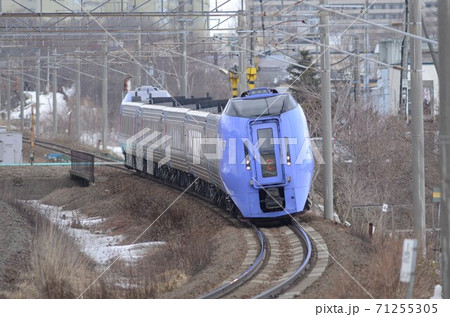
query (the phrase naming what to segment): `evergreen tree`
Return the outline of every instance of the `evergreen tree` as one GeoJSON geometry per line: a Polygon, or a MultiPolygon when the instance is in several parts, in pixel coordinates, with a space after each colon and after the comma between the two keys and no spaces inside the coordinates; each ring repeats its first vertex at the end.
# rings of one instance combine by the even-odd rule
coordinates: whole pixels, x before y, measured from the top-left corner
{"type": "Polygon", "coordinates": [[[320,94],[319,86],[320,82],[317,72],[315,68],[311,66],[312,57],[308,50],[301,50],[299,58],[295,63],[307,67],[303,68],[295,65],[290,65],[287,69],[289,76],[287,80],[287,84],[289,85],[293,95],[300,103],[302,103],[310,98],[312,93],[315,95],[320,94]]]}

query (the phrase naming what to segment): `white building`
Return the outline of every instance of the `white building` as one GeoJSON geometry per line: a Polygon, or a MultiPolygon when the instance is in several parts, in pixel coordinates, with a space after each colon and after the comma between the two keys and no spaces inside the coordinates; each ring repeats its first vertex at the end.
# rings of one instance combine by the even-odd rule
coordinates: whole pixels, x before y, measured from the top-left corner
{"type": "Polygon", "coordinates": [[[8,132],[5,127],[0,127],[0,165],[5,164],[22,164],[22,134],[15,132],[8,132]]]}

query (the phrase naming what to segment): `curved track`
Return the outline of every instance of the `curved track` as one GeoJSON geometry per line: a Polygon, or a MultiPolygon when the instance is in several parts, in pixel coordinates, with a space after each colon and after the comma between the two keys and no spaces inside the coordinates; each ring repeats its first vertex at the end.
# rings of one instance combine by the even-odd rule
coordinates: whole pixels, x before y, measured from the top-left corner
{"type": "Polygon", "coordinates": [[[202,298],[273,298],[281,297],[290,298],[297,296],[319,276],[326,267],[327,259],[323,252],[319,252],[313,262],[313,245],[309,236],[311,233],[314,240],[321,239],[313,229],[308,227],[304,228],[295,222],[287,226],[267,227],[259,228],[262,233],[261,242],[265,236],[265,241],[259,248],[266,247],[265,251],[260,249],[257,257],[256,245],[248,244],[248,253],[246,259],[242,264],[241,269],[242,273],[236,277],[232,277],[215,290],[201,297],[202,298]],[[312,278],[303,278],[307,269],[314,273],[312,278]],[[312,270],[312,262],[319,264],[319,270],[312,270]],[[259,268],[257,272],[254,271],[259,268]]]}
{"type": "MultiPolygon", "coordinates": [[[[244,229],[248,249],[246,258],[241,265],[237,275],[233,276],[226,280],[217,288],[200,298],[274,298],[278,297],[291,298],[299,294],[298,289],[304,289],[313,282],[309,281],[300,288],[298,282],[307,269],[311,264],[313,256],[313,245],[307,232],[297,223],[294,222],[288,226],[267,227],[259,228],[249,223],[252,229],[244,229]]],[[[36,139],[35,145],[70,155],[70,147],[36,139]]],[[[315,259],[319,264],[319,275],[323,272],[329,258],[319,251],[319,260],[315,259]]],[[[157,178],[136,173],[160,184],[183,190],[177,186],[163,181],[157,178]]],[[[115,160],[94,153],[95,158],[105,161],[114,162],[115,160]]],[[[192,195],[210,204],[206,198],[193,192],[186,192],[192,195]]],[[[130,170],[122,166],[112,165],[114,167],[129,171],[130,170]]],[[[325,242],[317,235],[314,240],[321,239],[321,244],[325,242]]],[[[309,233],[313,232],[317,234],[313,229],[308,228],[309,233]]],[[[217,211],[222,209],[211,206],[217,211]]]]}

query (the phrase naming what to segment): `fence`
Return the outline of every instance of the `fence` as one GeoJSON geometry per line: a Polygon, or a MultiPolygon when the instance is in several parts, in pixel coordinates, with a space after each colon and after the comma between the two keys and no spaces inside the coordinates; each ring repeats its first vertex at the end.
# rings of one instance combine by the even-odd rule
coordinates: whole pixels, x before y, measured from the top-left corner
{"type": "Polygon", "coordinates": [[[71,166],[70,175],[78,177],[88,182],[95,182],[94,169],[94,156],[91,154],[74,150],[71,150],[71,166]]]}

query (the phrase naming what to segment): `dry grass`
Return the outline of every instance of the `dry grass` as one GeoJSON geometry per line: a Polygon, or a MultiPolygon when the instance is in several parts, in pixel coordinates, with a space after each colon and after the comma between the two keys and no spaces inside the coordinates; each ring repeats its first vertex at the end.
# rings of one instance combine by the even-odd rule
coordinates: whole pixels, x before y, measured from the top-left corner
{"type": "MultiPolygon", "coordinates": [[[[21,210],[25,210],[34,221],[36,232],[33,243],[32,258],[32,271],[26,274],[27,283],[19,285],[20,291],[7,297],[22,298],[76,298],[82,294],[82,298],[159,298],[185,284],[192,276],[201,271],[210,263],[214,248],[212,241],[215,230],[205,224],[204,208],[184,197],[168,208],[170,203],[180,194],[157,185],[150,185],[148,181],[138,178],[121,174],[117,177],[111,177],[108,182],[100,183],[88,188],[70,189],[60,189],[49,195],[43,200],[44,204],[66,206],[67,210],[80,209],[85,215],[103,217],[106,221],[96,229],[112,235],[125,235],[124,244],[129,244],[139,236],[137,243],[149,241],[165,241],[166,245],[153,251],[147,256],[131,264],[118,260],[100,279],[96,280],[103,269],[88,260],[76,244],[63,231],[48,220],[37,217],[37,211],[16,201],[13,192],[3,194],[21,210]]],[[[81,223],[76,219],[69,225],[73,228],[80,228],[81,223]]]]}
{"type": "Polygon", "coordinates": [[[78,248],[71,239],[66,236],[57,226],[45,220],[41,220],[39,223],[33,245],[32,260],[35,284],[42,298],[76,298],[84,289],[88,282],[86,278],[86,272],[89,272],[89,260],[81,252],[77,252],[78,248]]]}
{"type": "MultiPolygon", "coordinates": [[[[406,298],[407,285],[399,281],[402,258],[403,239],[397,238],[384,238],[376,237],[371,240],[373,249],[372,254],[368,261],[360,263],[359,269],[353,271],[352,276],[367,290],[368,294],[351,278],[346,273],[342,272],[340,278],[336,279],[336,283],[330,286],[330,294],[335,294],[335,298],[370,298],[371,295],[375,298],[387,299],[406,298]]],[[[432,253],[429,257],[422,259],[418,256],[416,267],[416,273],[414,283],[414,298],[429,298],[433,293],[434,286],[439,283],[439,277],[432,253]]]]}

